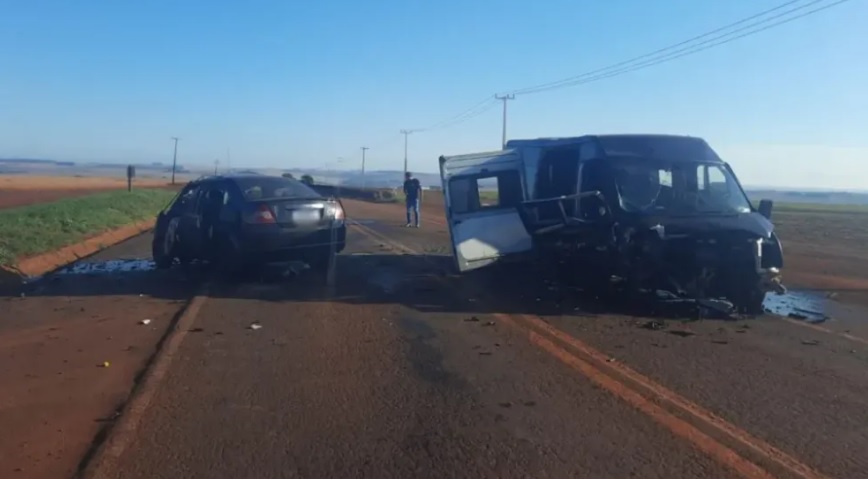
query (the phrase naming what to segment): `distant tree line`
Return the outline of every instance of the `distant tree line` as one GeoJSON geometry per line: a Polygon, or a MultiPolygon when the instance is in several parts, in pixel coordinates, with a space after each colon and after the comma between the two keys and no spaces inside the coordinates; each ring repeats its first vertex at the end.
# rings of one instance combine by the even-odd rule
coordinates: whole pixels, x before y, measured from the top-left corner
{"type": "MultiPolygon", "coordinates": [[[[314,179],[311,175],[307,174],[305,174],[301,176],[300,181],[306,184],[310,185],[314,185],[314,179]]],[[[291,173],[283,173],[282,175],[284,178],[295,179],[294,175],[291,173]]]]}

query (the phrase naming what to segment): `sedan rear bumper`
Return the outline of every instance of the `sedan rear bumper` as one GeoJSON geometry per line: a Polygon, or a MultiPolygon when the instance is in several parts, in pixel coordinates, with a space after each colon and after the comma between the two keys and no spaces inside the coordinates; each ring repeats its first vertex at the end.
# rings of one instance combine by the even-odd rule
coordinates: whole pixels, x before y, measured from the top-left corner
{"type": "Polygon", "coordinates": [[[346,240],[346,226],[342,225],[335,228],[309,229],[305,230],[294,228],[267,228],[245,231],[241,239],[241,252],[245,259],[258,262],[314,261],[326,256],[332,249],[337,254],[345,248],[346,240]]]}

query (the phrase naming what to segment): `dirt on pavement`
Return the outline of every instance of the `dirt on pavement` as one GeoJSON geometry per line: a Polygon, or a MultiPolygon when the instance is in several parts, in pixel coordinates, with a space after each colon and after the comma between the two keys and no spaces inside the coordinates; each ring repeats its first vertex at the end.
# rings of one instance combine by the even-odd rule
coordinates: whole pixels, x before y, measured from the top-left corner
{"type": "Polygon", "coordinates": [[[137,258],[149,258],[150,238],[146,234],[99,253],[87,261],[99,263],[113,259],[114,274],[89,274],[85,271],[58,275],[24,288],[6,289],[0,299],[0,428],[0,477],[31,478],[72,477],[100,431],[112,422],[175,316],[191,293],[197,282],[152,271],[152,264],[137,258]],[[148,325],[140,324],[145,318],[150,320],[148,325]]]}

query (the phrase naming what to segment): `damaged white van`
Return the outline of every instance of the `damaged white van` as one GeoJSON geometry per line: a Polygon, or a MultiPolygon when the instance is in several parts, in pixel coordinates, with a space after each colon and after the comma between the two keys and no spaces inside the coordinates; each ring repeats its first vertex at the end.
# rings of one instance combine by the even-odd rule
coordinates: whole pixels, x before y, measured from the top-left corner
{"type": "Polygon", "coordinates": [[[444,157],[438,159],[456,269],[464,273],[507,259],[548,262],[562,277],[603,293],[625,287],[635,291],[666,291],[680,297],[696,299],[726,299],[739,313],[760,313],[767,291],[781,292],[780,271],[784,263],[781,244],[771,223],[772,201],[762,200],[755,209],[732,170],[702,138],[671,135],[625,135],[621,134],[509,141],[503,151],[444,157]]]}

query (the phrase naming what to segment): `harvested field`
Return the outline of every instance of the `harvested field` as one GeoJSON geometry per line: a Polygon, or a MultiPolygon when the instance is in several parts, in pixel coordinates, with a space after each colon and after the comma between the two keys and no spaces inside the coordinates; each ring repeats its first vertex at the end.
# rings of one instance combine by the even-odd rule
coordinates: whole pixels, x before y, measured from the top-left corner
{"type": "MultiPolygon", "coordinates": [[[[54,201],[66,198],[84,196],[99,192],[127,188],[126,178],[92,177],[73,177],[22,175],[0,175],[0,209],[10,208],[54,201]]],[[[149,179],[144,178],[134,180],[134,187],[168,187],[166,181],[161,179],[149,179]]]]}

